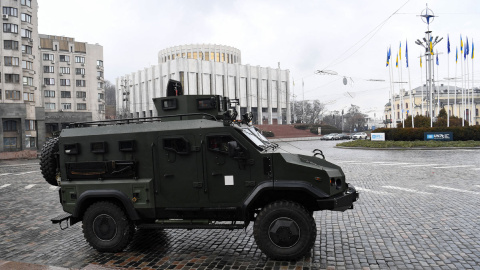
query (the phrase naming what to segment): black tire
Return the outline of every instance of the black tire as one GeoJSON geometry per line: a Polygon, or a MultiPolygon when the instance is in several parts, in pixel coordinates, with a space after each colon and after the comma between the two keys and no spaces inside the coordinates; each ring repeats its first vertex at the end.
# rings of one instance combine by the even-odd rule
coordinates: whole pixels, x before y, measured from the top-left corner
{"type": "Polygon", "coordinates": [[[276,260],[296,260],[305,255],[311,250],[315,242],[317,230],[314,219],[310,213],[304,207],[297,203],[289,201],[277,201],[268,205],[261,210],[256,219],[253,230],[255,240],[259,248],[270,258],[276,260]]]}
{"type": "Polygon", "coordinates": [[[59,138],[57,137],[51,139],[44,144],[41,150],[40,165],[41,172],[45,180],[51,185],[58,186],[57,177],[58,172],[59,174],[59,169],[57,165],[56,155],[59,149],[58,142],[59,138]]]}
{"type": "Polygon", "coordinates": [[[122,251],[132,240],[135,230],[134,224],[126,215],[122,208],[110,202],[102,201],[92,204],[86,211],[83,218],[83,224],[82,226],[85,239],[93,248],[101,252],[113,252],[111,253],[122,251]]]}

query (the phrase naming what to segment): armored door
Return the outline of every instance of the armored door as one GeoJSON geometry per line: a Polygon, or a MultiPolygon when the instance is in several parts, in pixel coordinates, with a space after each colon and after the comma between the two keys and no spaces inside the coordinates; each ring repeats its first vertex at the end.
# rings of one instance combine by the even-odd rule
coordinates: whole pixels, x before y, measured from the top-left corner
{"type": "Polygon", "coordinates": [[[157,205],[161,207],[192,207],[199,199],[199,194],[202,187],[202,168],[198,169],[198,162],[201,162],[201,155],[200,148],[196,146],[195,137],[190,135],[161,136],[158,140],[159,153],[156,164],[156,177],[158,185],[158,192],[160,195],[157,199],[157,205]]]}
{"type": "Polygon", "coordinates": [[[251,179],[251,167],[248,163],[247,154],[247,149],[237,140],[230,135],[217,134],[210,134],[205,137],[205,145],[204,150],[206,158],[205,161],[205,168],[207,183],[207,190],[209,202],[220,203],[225,203],[225,206],[235,206],[239,204],[256,184],[251,179]],[[233,156],[229,151],[229,143],[234,141],[237,149],[237,155],[233,156]]]}

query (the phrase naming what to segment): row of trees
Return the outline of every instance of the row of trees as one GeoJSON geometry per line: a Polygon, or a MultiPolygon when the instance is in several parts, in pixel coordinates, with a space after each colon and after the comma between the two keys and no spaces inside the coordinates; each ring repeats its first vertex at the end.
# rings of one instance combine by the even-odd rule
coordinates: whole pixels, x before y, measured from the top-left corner
{"type": "Polygon", "coordinates": [[[334,126],[339,129],[347,132],[362,131],[367,129],[366,122],[367,124],[367,115],[360,112],[360,107],[352,104],[345,114],[344,110],[340,111],[327,112],[324,104],[317,100],[311,101],[296,101],[292,103],[291,113],[292,112],[291,118],[293,123],[318,124],[322,124],[334,126]]]}

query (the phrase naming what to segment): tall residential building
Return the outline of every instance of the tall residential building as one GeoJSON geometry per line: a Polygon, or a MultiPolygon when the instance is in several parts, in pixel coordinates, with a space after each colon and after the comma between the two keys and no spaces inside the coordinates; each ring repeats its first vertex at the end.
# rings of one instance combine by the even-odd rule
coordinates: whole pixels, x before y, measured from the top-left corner
{"type": "Polygon", "coordinates": [[[158,64],[123,76],[116,79],[117,99],[117,115],[124,117],[134,118],[156,116],[156,113],[152,98],[165,96],[166,86],[169,79],[174,79],[181,82],[184,90],[184,94],[222,95],[234,99],[238,99],[240,103],[236,108],[240,115],[248,111],[254,113],[254,124],[290,123],[290,113],[289,98],[290,94],[289,70],[284,70],[258,66],[242,65],[240,50],[229,46],[205,44],[195,44],[191,45],[177,46],[161,50],[158,55],[158,64]]]}
{"type": "Polygon", "coordinates": [[[105,119],[105,104],[104,81],[103,54],[103,47],[97,44],[94,45],[82,42],[77,42],[74,38],[45,35],[40,34],[40,39],[40,67],[41,94],[39,97],[39,104],[44,107],[46,134],[47,138],[52,136],[52,132],[60,130],[72,122],[77,122],[101,120],[105,119]]]}
{"type": "Polygon", "coordinates": [[[0,132],[0,158],[36,156],[37,151],[54,132],[60,130],[69,123],[81,121],[102,120],[105,116],[105,105],[103,55],[103,47],[97,44],[93,45],[83,42],[77,42],[72,38],[38,34],[38,2],[34,0],[1,0],[2,18],[3,27],[0,37],[0,118],[2,125],[0,132]]]}
{"type": "Polygon", "coordinates": [[[37,127],[37,106],[39,106],[39,78],[38,35],[37,0],[1,0],[3,27],[0,38],[1,45],[0,52],[0,117],[2,124],[0,131],[0,151],[15,151],[22,150],[36,152],[38,144],[39,131],[37,127]]]}

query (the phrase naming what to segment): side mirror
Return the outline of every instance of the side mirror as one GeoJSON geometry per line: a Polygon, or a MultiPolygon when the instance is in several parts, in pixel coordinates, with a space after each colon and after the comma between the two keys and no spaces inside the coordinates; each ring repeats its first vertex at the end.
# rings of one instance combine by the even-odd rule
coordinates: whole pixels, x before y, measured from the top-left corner
{"type": "Polygon", "coordinates": [[[235,141],[229,141],[228,144],[228,156],[231,157],[235,157],[237,156],[239,152],[239,148],[237,142],[235,141]]]}

